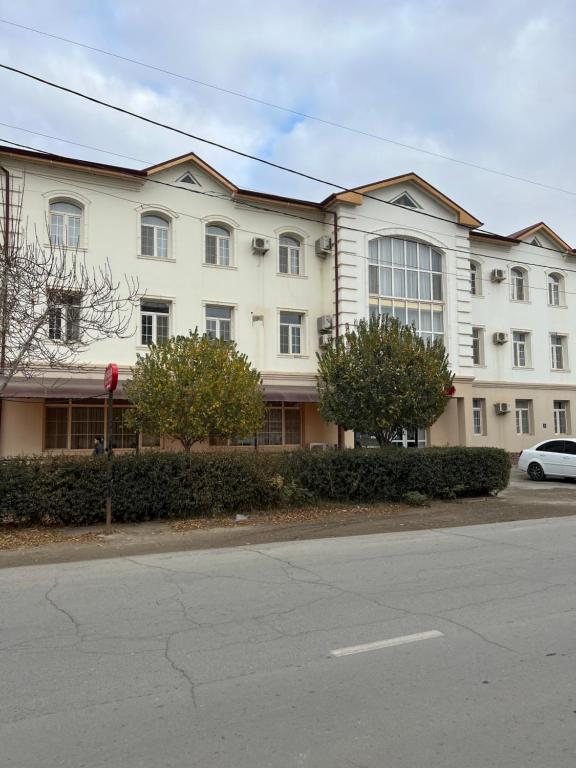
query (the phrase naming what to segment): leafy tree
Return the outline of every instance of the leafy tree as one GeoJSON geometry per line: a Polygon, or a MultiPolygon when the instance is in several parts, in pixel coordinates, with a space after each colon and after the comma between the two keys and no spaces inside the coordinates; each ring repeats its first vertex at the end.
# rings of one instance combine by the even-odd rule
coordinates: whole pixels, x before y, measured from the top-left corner
{"type": "Polygon", "coordinates": [[[197,330],[187,336],[178,336],[160,344],[152,345],[147,355],[138,355],[132,378],[123,388],[134,405],[127,417],[133,427],[152,434],[164,434],[180,441],[185,450],[189,451],[195,442],[205,441],[211,436],[221,438],[245,437],[256,432],[263,424],[264,408],[260,375],[250,364],[246,356],[238,352],[234,343],[199,335],[197,330]]]}
{"type": "Polygon", "coordinates": [[[318,355],[319,373],[320,413],[326,419],[346,429],[374,435],[381,448],[390,443],[400,428],[427,428],[441,415],[445,408],[453,379],[443,344],[439,340],[429,344],[419,337],[412,326],[404,326],[389,315],[359,321],[355,328],[346,331],[345,335],[334,340],[331,345],[322,355],[318,355]]]}

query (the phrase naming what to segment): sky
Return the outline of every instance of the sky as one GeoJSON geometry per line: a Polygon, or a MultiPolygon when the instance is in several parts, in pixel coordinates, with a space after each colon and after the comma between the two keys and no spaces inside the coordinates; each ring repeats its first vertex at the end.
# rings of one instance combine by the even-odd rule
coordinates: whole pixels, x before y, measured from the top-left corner
{"type": "MultiPolygon", "coordinates": [[[[576,60],[576,4],[571,0],[482,0],[329,0],[164,0],[161,4],[147,0],[0,0],[0,18],[102,49],[285,108],[280,110],[0,22],[0,61],[217,142],[349,188],[413,170],[484,222],[486,229],[506,235],[543,219],[570,244],[576,245],[576,153],[574,147],[576,60]],[[399,146],[384,138],[564,190],[559,191],[485,171],[399,146]],[[374,135],[368,136],[295,115],[287,109],[374,135]]],[[[153,126],[0,70],[0,138],[61,154],[139,168],[192,150],[241,187],[315,200],[325,198],[335,187],[317,184],[153,126]],[[88,149],[64,143],[62,139],[104,150],[88,149]],[[40,137],[20,129],[39,132],[56,138],[40,137]]]]}

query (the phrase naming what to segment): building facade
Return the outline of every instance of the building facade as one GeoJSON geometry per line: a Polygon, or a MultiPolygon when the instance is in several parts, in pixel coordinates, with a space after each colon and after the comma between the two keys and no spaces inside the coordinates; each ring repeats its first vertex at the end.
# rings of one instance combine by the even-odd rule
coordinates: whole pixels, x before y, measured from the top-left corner
{"type": "MultiPolygon", "coordinates": [[[[9,176],[13,207],[17,196],[28,230],[35,229],[46,248],[57,246],[79,251],[93,267],[108,260],[115,277],[136,276],[141,299],[132,319],[132,336],[93,343],[74,371],[37,370],[33,378],[14,377],[3,392],[0,431],[0,455],[90,451],[95,437],[106,433],[102,375],[108,361],[120,364],[120,386],[114,411],[113,443],[117,450],[173,445],[158,436],[131,435],[123,423],[122,381],[129,378],[131,365],[150,343],[197,328],[207,334],[234,340],[262,374],[267,408],[266,423],[257,440],[262,448],[282,449],[337,443],[336,426],[324,422],[318,413],[316,385],[317,355],[328,337],[370,314],[389,313],[414,326],[425,339],[442,338],[455,376],[456,391],[441,418],[427,432],[404,429],[397,442],[404,445],[497,445],[514,453],[542,438],[571,432],[572,408],[576,408],[570,363],[576,359],[576,340],[571,331],[569,307],[576,283],[576,254],[543,222],[506,237],[482,231],[480,221],[413,172],[331,196],[319,203],[242,190],[192,153],[140,171],[5,147],[0,148],[0,165],[9,176]]],[[[64,298],[50,316],[49,336],[54,345],[73,341],[81,298],[64,298]]],[[[345,445],[353,446],[355,436],[346,433],[345,445]]]]}

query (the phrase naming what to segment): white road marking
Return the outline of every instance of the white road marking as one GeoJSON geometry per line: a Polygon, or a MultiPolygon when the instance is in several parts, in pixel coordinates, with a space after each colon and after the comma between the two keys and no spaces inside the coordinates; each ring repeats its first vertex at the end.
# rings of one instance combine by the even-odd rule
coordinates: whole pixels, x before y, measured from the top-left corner
{"type": "Polygon", "coordinates": [[[329,653],[335,657],[339,657],[361,653],[400,645],[412,643],[444,636],[442,632],[436,630],[428,631],[365,644],[353,646],[333,650],[329,653]]]}

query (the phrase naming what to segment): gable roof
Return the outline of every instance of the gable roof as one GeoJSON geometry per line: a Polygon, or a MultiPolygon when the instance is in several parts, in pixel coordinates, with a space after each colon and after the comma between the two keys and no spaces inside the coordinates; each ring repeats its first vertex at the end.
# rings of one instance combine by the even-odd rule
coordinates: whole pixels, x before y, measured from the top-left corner
{"type": "Polygon", "coordinates": [[[556,233],[547,225],[542,221],[530,226],[509,235],[509,237],[520,240],[525,241],[532,236],[534,236],[539,232],[543,233],[563,251],[572,251],[572,248],[556,233]]]}
{"type": "Polygon", "coordinates": [[[402,183],[410,183],[414,184],[443,205],[456,213],[459,224],[474,229],[482,225],[482,222],[426,181],[416,173],[412,172],[404,174],[350,189],[344,192],[332,194],[322,202],[325,207],[336,202],[344,202],[356,205],[360,205],[363,201],[363,195],[394,185],[402,183]]]}
{"type": "Polygon", "coordinates": [[[145,176],[145,172],[141,170],[130,168],[77,159],[46,152],[35,151],[17,148],[5,145],[0,145],[0,154],[4,156],[11,156],[19,158],[25,158],[48,164],[55,164],[75,168],[85,168],[95,172],[107,175],[141,177],[145,176]]]}
{"type": "Polygon", "coordinates": [[[151,176],[165,170],[183,165],[190,162],[196,165],[211,177],[227,188],[230,192],[234,192],[238,191],[238,187],[194,153],[187,153],[148,167],[144,169],[145,176],[151,176]]]}

